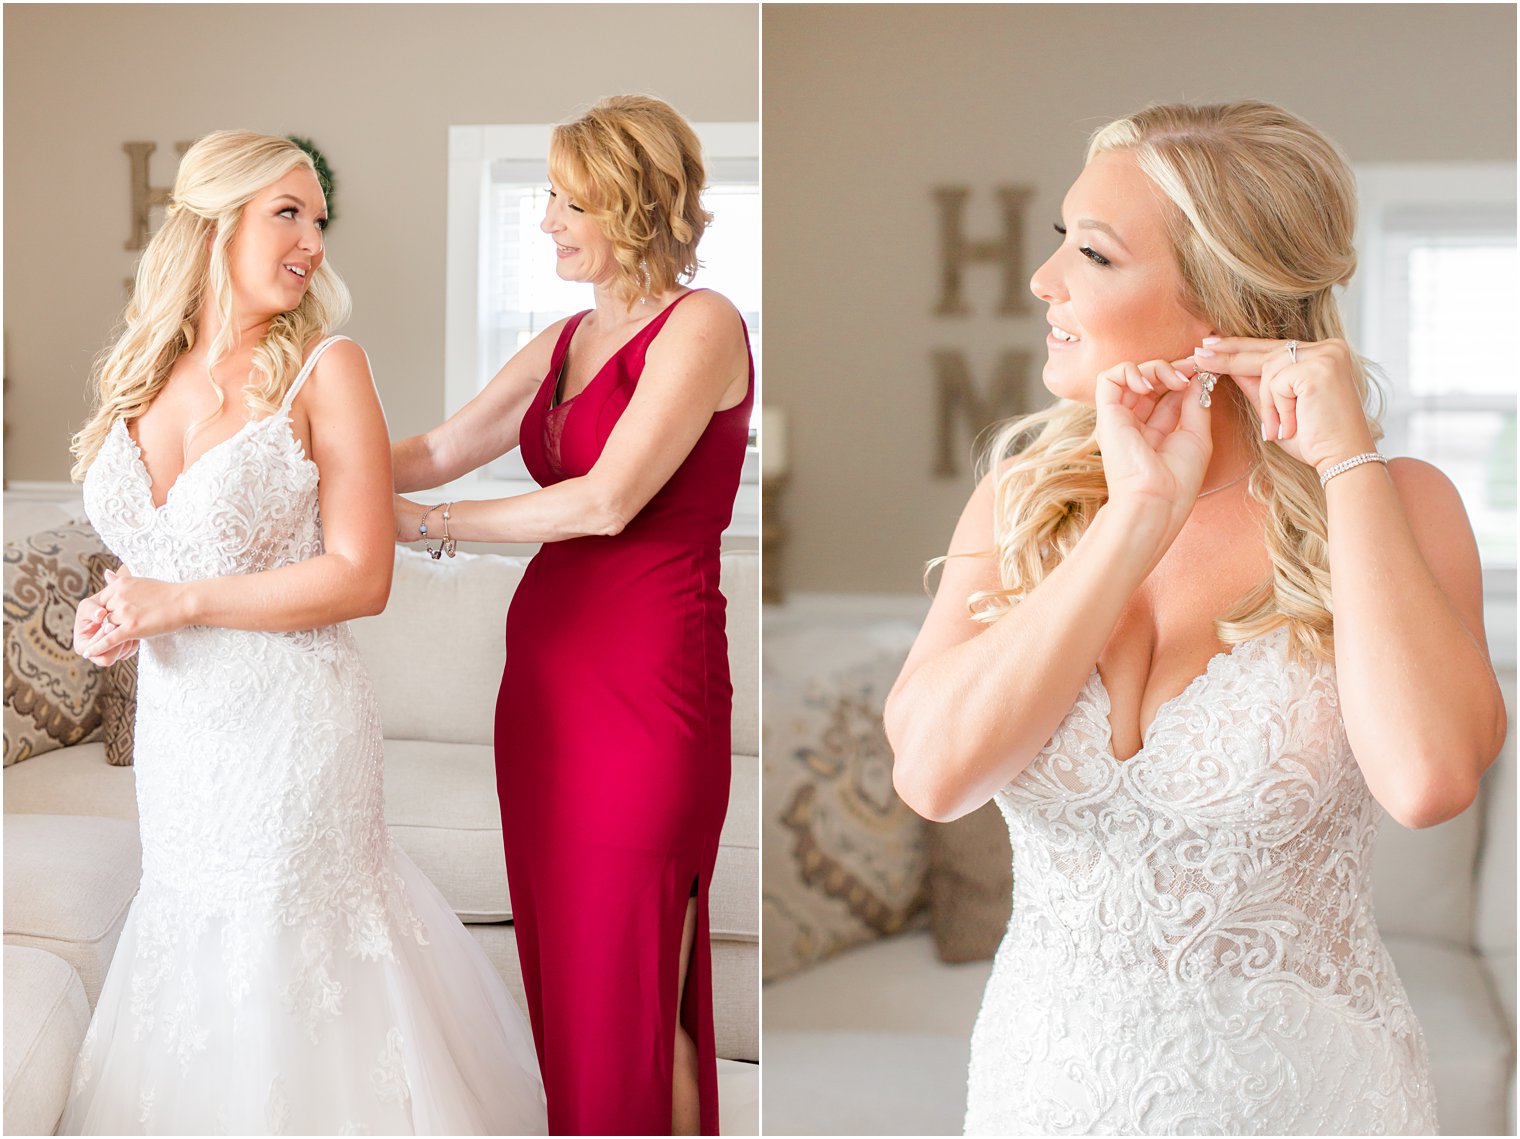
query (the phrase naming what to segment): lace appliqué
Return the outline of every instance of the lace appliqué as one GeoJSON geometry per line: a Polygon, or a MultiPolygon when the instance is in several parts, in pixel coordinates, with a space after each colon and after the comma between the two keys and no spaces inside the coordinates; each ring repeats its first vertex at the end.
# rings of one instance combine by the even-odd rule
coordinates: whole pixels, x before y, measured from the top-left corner
{"type": "Polygon", "coordinates": [[[1123,763],[1112,756],[1107,695],[1096,670],[1045,750],[996,798],[1009,826],[1015,870],[1014,916],[993,968],[973,1037],[966,1128],[968,1133],[1129,1134],[1432,1133],[1437,1123],[1423,1040],[1371,914],[1369,870],[1379,814],[1346,742],[1332,668],[1291,660],[1283,629],[1216,656],[1187,690],[1160,708],[1142,750],[1123,763]]]}

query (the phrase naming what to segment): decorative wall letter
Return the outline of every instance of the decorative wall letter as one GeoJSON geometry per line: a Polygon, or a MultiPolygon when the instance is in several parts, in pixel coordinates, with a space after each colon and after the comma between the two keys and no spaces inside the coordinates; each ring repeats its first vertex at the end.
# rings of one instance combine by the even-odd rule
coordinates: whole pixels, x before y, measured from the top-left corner
{"type": "MultiPolygon", "coordinates": [[[[166,205],[171,192],[171,187],[155,187],[149,184],[149,156],[157,149],[154,142],[129,142],[122,145],[131,162],[131,187],[132,235],[124,246],[127,251],[139,251],[145,248],[151,232],[151,211],[153,207],[166,205]]],[[[182,156],[192,143],[180,142],[176,144],[176,152],[182,156]]]]}
{"type": "Polygon", "coordinates": [[[938,349],[933,352],[936,373],[937,437],[935,476],[943,478],[957,477],[960,468],[959,459],[967,449],[955,446],[957,422],[966,429],[966,436],[973,442],[990,425],[1016,414],[1022,409],[1024,377],[1029,363],[1029,353],[1022,350],[1007,350],[1002,353],[989,392],[983,393],[976,389],[964,354],[957,350],[938,349]]]}
{"type": "Polygon", "coordinates": [[[1002,315],[1016,315],[1028,310],[1028,296],[1022,246],[1022,215],[1024,203],[1033,192],[1029,187],[1000,186],[993,189],[1001,205],[1003,232],[998,238],[972,241],[966,237],[963,226],[964,205],[971,192],[968,187],[939,187],[934,192],[939,207],[941,242],[941,292],[935,315],[967,316],[971,310],[962,297],[962,272],[968,263],[991,262],[1001,268],[1001,296],[997,312],[1002,315]]]}

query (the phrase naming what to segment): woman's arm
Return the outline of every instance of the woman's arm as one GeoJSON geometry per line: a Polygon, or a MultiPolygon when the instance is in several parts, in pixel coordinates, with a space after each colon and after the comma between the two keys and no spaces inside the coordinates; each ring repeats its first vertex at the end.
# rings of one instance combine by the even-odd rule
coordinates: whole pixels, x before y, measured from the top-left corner
{"type": "Polygon", "coordinates": [[[268,631],[300,631],[382,611],[388,596],[393,560],[389,449],[385,422],[364,352],[351,341],[339,341],[323,354],[298,397],[292,419],[304,418],[309,425],[310,457],[320,471],[319,495],[325,552],[318,557],[272,570],[179,583],[120,574],[93,599],[111,613],[113,625],[81,650],[92,660],[104,661],[119,644],[196,625],[268,631]]]}
{"type": "Polygon", "coordinates": [[[1337,683],[1348,739],[1374,797],[1405,827],[1426,827],[1457,816],[1475,800],[1479,779],[1502,747],[1506,731],[1506,712],[1487,649],[1482,610],[1482,576],[1475,539],[1456,488],[1436,468],[1415,459],[1398,459],[1387,466],[1369,462],[1332,478],[1326,487],[1331,577],[1334,592],[1337,683]]]}
{"type": "Polygon", "coordinates": [[[424,433],[400,440],[391,446],[395,491],[406,492],[428,489],[453,481],[518,447],[520,426],[525,410],[546,375],[564,319],[550,325],[513,356],[474,398],[445,422],[424,433]]]}
{"type": "MultiPolygon", "coordinates": [[[[651,344],[640,381],[591,472],[527,494],[502,499],[454,503],[451,510],[450,535],[458,540],[489,542],[545,542],[589,535],[613,535],[631,521],[684,461],[717,410],[740,403],[748,383],[746,342],[740,315],[726,299],[705,289],[683,301],[651,344]]],[[[418,541],[417,524],[424,508],[398,498],[396,536],[401,541],[418,541]]],[[[430,536],[441,534],[440,513],[429,516],[430,536]]]]}
{"type": "MultiPolygon", "coordinates": [[[[1369,462],[1331,478],[1325,486],[1338,689],[1347,736],[1370,791],[1398,822],[1411,827],[1430,826],[1455,816],[1473,802],[1480,777],[1503,745],[1507,715],[1487,651],[1483,622],[1481,570],[1471,529],[1455,489],[1436,469],[1415,460],[1394,460],[1388,467],[1369,462]]],[[[1226,337],[1204,347],[1204,359],[1233,378],[1260,407],[1266,433],[1296,457],[1323,472],[1340,460],[1374,450],[1372,435],[1352,380],[1354,359],[1348,344],[1338,339],[1300,344],[1290,354],[1282,341],[1226,337]]]]}
{"type": "Polygon", "coordinates": [[[1021,772],[1047,742],[1077,698],[1127,602],[1164,551],[1164,519],[1159,512],[1107,504],[1101,508],[1074,550],[1028,597],[989,626],[969,619],[966,600],[979,590],[1000,588],[993,556],[956,556],[993,549],[993,476],[987,476],[973,493],[956,529],[931,611],[884,706],[886,733],[894,753],[893,783],[900,797],[921,816],[945,822],[974,810],[1021,772]]]}
{"type": "Polygon", "coordinates": [[[894,753],[894,785],[906,804],[929,819],[945,821],[972,811],[1022,771],[1047,742],[1078,696],[1130,597],[1158,563],[1187,518],[1212,452],[1208,412],[1199,403],[1196,386],[1173,366],[1154,360],[1143,365],[1121,364],[1098,378],[1098,430],[1110,496],[1072,552],[1021,602],[988,627],[966,616],[966,599],[977,590],[1001,588],[994,558],[953,556],[994,549],[994,478],[986,477],[968,502],[952,541],[941,584],[928,617],[887,700],[884,721],[894,753]]]}

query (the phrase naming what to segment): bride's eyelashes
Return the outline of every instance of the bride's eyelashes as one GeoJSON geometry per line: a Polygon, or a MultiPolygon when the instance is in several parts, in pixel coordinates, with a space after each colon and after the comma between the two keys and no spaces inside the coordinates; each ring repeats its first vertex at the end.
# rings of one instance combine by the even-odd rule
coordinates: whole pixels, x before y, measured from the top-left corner
{"type": "MultiPolygon", "coordinates": [[[[1109,266],[1112,262],[1089,245],[1081,245],[1078,251],[1099,266],[1109,266]]],[[[1066,227],[1058,221],[1054,226],[1055,232],[1064,238],[1067,233],[1066,227]]]]}

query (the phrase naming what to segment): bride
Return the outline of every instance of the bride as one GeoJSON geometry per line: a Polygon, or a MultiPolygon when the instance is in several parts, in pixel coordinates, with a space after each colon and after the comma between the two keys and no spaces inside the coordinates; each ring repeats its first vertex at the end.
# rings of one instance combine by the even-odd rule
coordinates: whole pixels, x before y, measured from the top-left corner
{"type": "Polygon", "coordinates": [[[1043,380],[1059,402],[1006,428],[953,536],[940,590],[886,706],[898,792],[929,818],[954,819],[993,797],[1008,821],[1014,857],[1014,914],[995,961],[971,1043],[967,1133],[1429,1134],[1437,1120],[1422,1035],[1372,916],[1368,871],[1382,807],[1404,826],[1432,826],[1465,810],[1505,734],[1505,712],[1485,647],[1478,552],[1455,488],[1430,465],[1378,456],[1364,370],[1343,339],[1333,288],[1352,276],[1355,199],[1350,169],[1325,136],[1278,107],[1249,103],[1153,107],[1100,130],[1062,207],[1058,246],[1030,282],[1052,325],[1043,380]]]}
{"type": "Polygon", "coordinates": [[[141,648],[135,760],[143,877],[81,1050],[61,1133],[543,1133],[545,1117],[532,1037],[497,974],[437,891],[393,843],[383,819],[381,730],[375,698],[345,620],[381,611],[389,592],[393,527],[388,435],[365,355],[354,342],[327,333],[347,316],[348,292],[324,259],[325,199],[310,158],[290,141],[246,132],[214,132],[184,155],[164,224],[144,252],[120,337],[98,365],[98,410],[73,441],[89,518],[124,566],[76,615],[75,648],[102,666],[141,648]]]}

